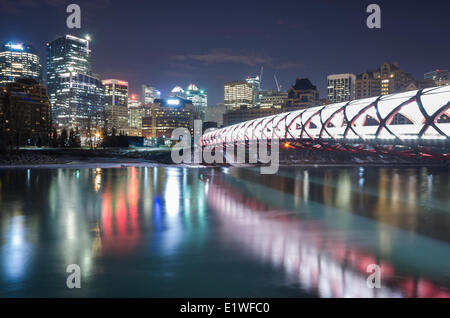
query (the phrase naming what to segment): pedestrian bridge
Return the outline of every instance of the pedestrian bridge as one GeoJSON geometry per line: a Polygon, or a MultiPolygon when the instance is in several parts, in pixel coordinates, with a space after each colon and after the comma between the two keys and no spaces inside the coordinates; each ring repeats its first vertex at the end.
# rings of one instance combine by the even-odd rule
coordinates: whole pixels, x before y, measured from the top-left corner
{"type": "Polygon", "coordinates": [[[204,134],[201,138],[201,145],[215,147],[245,143],[258,142],[266,139],[269,145],[274,139],[278,140],[281,147],[288,149],[303,149],[333,151],[363,152],[440,159],[450,159],[450,86],[442,86],[339,103],[293,111],[256,119],[223,128],[204,134]]]}

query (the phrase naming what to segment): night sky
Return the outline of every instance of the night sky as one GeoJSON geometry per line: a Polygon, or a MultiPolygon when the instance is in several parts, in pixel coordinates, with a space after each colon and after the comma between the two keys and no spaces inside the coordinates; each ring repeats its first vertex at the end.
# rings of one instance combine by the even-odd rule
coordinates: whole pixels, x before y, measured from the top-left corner
{"type": "Polygon", "coordinates": [[[450,1],[376,1],[331,0],[325,1],[254,1],[242,0],[176,1],[98,0],[92,1],[66,0],[0,0],[0,41],[16,40],[30,43],[36,47],[45,68],[45,43],[65,34],[83,36],[88,33],[92,38],[91,42],[93,71],[104,78],[117,78],[130,82],[130,92],[140,93],[141,83],[151,84],[167,94],[176,84],[185,87],[192,82],[208,90],[209,106],[223,101],[223,85],[225,81],[244,79],[249,75],[258,75],[261,66],[264,66],[262,89],[275,89],[273,75],[276,74],[284,89],[290,88],[296,77],[307,77],[320,89],[321,98],[326,97],[326,75],[334,73],[359,73],[376,68],[384,61],[398,61],[401,68],[419,78],[423,78],[423,73],[439,68],[450,69],[450,27],[449,23],[450,1]],[[66,28],[66,5],[77,2],[82,7],[81,30],[66,28]],[[366,28],[366,6],[374,2],[381,6],[381,30],[366,28]]]}

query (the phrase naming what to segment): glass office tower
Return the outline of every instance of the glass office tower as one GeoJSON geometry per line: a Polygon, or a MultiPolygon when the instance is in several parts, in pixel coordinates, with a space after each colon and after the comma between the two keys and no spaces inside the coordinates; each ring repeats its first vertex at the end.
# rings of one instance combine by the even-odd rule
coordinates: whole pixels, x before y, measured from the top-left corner
{"type": "Polygon", "coordinates": [[[201,108],[204,110],[207,106],[207,94],[206,90],[202,89],[200,89],[194,84],[190,84],[185,92],[186,98],[189,100],[191,100],[193,105],[201,108]]]}
{"type": "Polygon", "coordinates": [[[200,119],[204,120],[207,104],[207,93],[205,89],[200,89],[194,84],[190,84],[185,92],[185,94],[186,98],[192,102],[194,109],[194,115],[195,119],[200,119]]]}
{"type": "Polygon", "coordinates": [[[105,89],[105,125],[106,129],[109,134],[113,132],[113,129],[118,133],[126,134],[128,130],[128,82],[122,80],[114,79],[107,79],[102,81],[105,89]]]}
{"type": "Polygon", "coordinates": [[[47,44],[47,89],[52,109],[52,119],[53,125],[57,130],[68,129],[78,127],[82,134],[86,134],[90,130],[99,130],[103,123],[104,109],[104,88],[98,76],[91,73],[89,41],[84,39],[69,35],[65,35],[47,44]]]}
{"type": "Polygon", "coordinates": [[[259,76],[254,76],[256,77],[249,77],[245,80],[252,86],[252,99],[253,107],[259,107],[260,105],[259,97],[259,93],[261,89],[261,82],[259,76]]]}
{"type": "Polygon", "coordinates": [[[142,89],[141,100],[143,104],[151,104],[153,103],[155,99],[157,99],[161,97],[161,94],[159,90],[158,90],[154,87],[146,85],[142,85],[142,89]]]}
{"type": "Polygon", "coordinates": [[[35,50],[31,45],[27,44],[12,42],[6,42],[1,45],[0,56],[0,85],[2,86],[10,82],[14,82],[19,78],[33,79],[40,83],[42,82],[42,67],[38,56],[35,50]]]}

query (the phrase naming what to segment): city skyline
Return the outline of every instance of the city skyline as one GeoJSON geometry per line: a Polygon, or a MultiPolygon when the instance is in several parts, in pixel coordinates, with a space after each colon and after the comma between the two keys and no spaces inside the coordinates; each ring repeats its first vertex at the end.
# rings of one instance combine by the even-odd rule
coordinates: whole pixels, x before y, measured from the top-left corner
{"type": "MultiPolygon", "coordinates": [[[[140,298],[147,312],[177,316],[183,313],[213,316],[237,313],[268,313],[282,317],[297,313],[300,306],[332,298],[415,298],[450,298],[450,51],[448,19],[450,0],[412,1],[374,0],[244,0],[153,1],[132,0],[1,0],[0,64],[0,296],[16,306],[21,297],[48,307],[50,298],[64,299],[65,305],[100,298],[119,304],[118,299],[140,298]]],[[[102,300],[101,308],[112,307],[102,300]]]]}
{"type": "Polygon", "coordinates": [[[0,31],[0,40],[5,41],[18,41],[32,44],[36,49],[41,60],[45,59],[45,43],[65,34],[80,36],[90,35],[93,49],[92,61],[93,69],[103,78],[121,78],[130,82],[130,93],[140,94],[142,84],[151,85],[161,90],[163,95],[167,95],[174,86],[186,87],[192,82],[207,89],[209,105],[214,105],[223,100],[223,83],[258,75],[260,67],[265,66],[261,89],[275,89],[276,85],[272,75],[276,74],[285,91],[295,83],[295,78],[308,78],[319,88],[321,98],[326,96],[326,76],[330,74],[347,73],[360,74],[385,62],[399,62],[400,67],[419,79],[423,78],[423,74],[439,68],[448,70],[448,59],[445,55],[450,45],[439,39],[448,38],[449,32],[444,26],[445,20],[440,18],[450,4],[438,2],[430,10],[411,3],[406,9],[403,5],[379,1],[383,13],[382,30],[371,30],[365,27],[367,3],[351,2],[344,4],[336,4],[325,2],[303,4],[298,17],[279,9],[287,6],[295,8],[296,2],[285,1],[276,8],[261,4],[257,11],[252,11],[252,3],[248,2],[242,4],[238,13],[234,11],[233,23],[224,17],[233,9],[219,3],[213,4],[223,10],[223,16],[211,13],[210,4],[201,2],[194,6],[181,3],[170,10],[163,4],[158,4],[158,12],[153,14],[151,19],[141,19],[151,4],[141,4],[137,6],[122,6],[119,2],[105,1],[103,5],[80,2],[82,9],[82,27],[79,31],[65,28],[65,1],[48,1],[45,5],[35,9],[26,2],[17,4],[7,1],[2,3],[2,9],[9,13],[5,18],[9,28],[0,31]],[[121,13],[121,20],[113,16],[114,24],[104,21],[110,10],[121,13]],[[329,25],[336,25],[332,32],[343,33],[344,37],[331,36],[325,39],[330,30],[329,25]],[[46,20],[45,25],[38,29],[29,26],[37,20],[46,20]],[[424,57],[419,61],[407,53],[412,51],[421,53],[424,57]],[[19,21],[17,15],[27,16],[26,21],[19,21]],[[407,9],[409,14],[408,19],[400,13],[407,9]],[[120,41],[115,40],[110,34],[119,34],[120,41]],[[413,21],[420,15],[422,23],[418,24],[413,21]],[[49,15],[59,17],[49,20],[49,15]],[[136,24],[145,26],[137,29],[136,24]],[[395,25],[400,24],[405,27],[399,28],[395,25]],[[201,15],[208,10],[209,15],[201,15]],[[311,29],[315,29],[313,38],[311,29]],[[180,19],[187,16],[191,19],[180,19]]]}

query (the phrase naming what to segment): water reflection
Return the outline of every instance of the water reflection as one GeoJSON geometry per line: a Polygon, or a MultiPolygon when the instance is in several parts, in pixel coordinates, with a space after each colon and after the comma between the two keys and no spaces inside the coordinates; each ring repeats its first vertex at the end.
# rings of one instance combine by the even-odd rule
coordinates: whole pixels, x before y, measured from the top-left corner
{"type": "Polygon", "coordinates": [[[393,169],[385,168],[370,167],[366,168],[340,168],[296,169],[294,173],[288,169],[282,169],[275,175],[259,175],[256,170],[243,170],[235,169],[230,172],[233,177],[251,182],[253,188],[251,192],[262,202],[274,203],[266,198],[267,194],[261,193],[261,185],[278,192],[279,199],[282,205],[292,210],[311,202],[319,202],[325,205],[373,219],[379,222],[423,234],[445,241],[450,243],[450,221],[449,217],[450,209],[450,201],[447,194],[450,189],[450,173],[448,169],[416,168],[401,168],[393,169]],[[360,177],[364,178],[364,183],[360,182],[360,177]]]}
{"type": "Polygon", "coordinates": [[[213,296],[300,296],[341,297],[449,297],[450,247],[449,172],[430,169],[345,168],[309,169],[281,169],[277,175],[259,175],[259,170],[230,168],[204,169],[149,167],[0,170],[0,296],[64,296],[68,297],[113,296],[162,297],[213,296]],[[65,286],[67,264],[79,264],[82,269],[83,289],[71,292],[65,286]],[[366,288],[367,264],[378,263],[382,268],[382,289],[376,290],[366,288]]]}
{"type": "Polygon", "coordinates": [[[8,239],[4,248],[2,258],[6,261],[3,264],[5,273],[11,282],[20,282],[26,274],[28,264],[31,257],[31,246],[29,242],[27,242],[27,237],[24,223],[26,219],[20,215],[15,215],[11,217],[8,231],[6,235],[8,239]]]}
{"type": "MultiPolygon", "coordinates": [[[[228,237],[233,237],[237,246],[261,260],[270,262],[275,266],[284,270],[290,279],[298,281],[301,288],[316,292],[321,297],[450,297],[450,293],[446,287],[435,283],[424,277],[415,275],[408,276],[396,270],[395,266],[375,253],[369,253],[374,247],[357,248],[333,229],[324,226],[317,220],[299,219],[289,211],[263,204],[245,194],[222,178],[211,178],[207,201],[219,215],[228,237]],[[367,268],[368,264],[380,264],[382,289],[367,289],[367,268]]],[[[338,182],[338,197],[344,195],[344,199],[337,200],[336,206],[349,208],[349,179],[341,175],[338,182]]],[[[380,246],[387,246],[391,238],[381,242],[380,246]]],[[[422,255],[418,252],[416,261],[421,262],[422,255]]],[[[448,253],[449,247],[445,246],[441,250],[448,253]]],[[[379,234],[386,235],[386,231],[382,230],[379,234]]]]}

